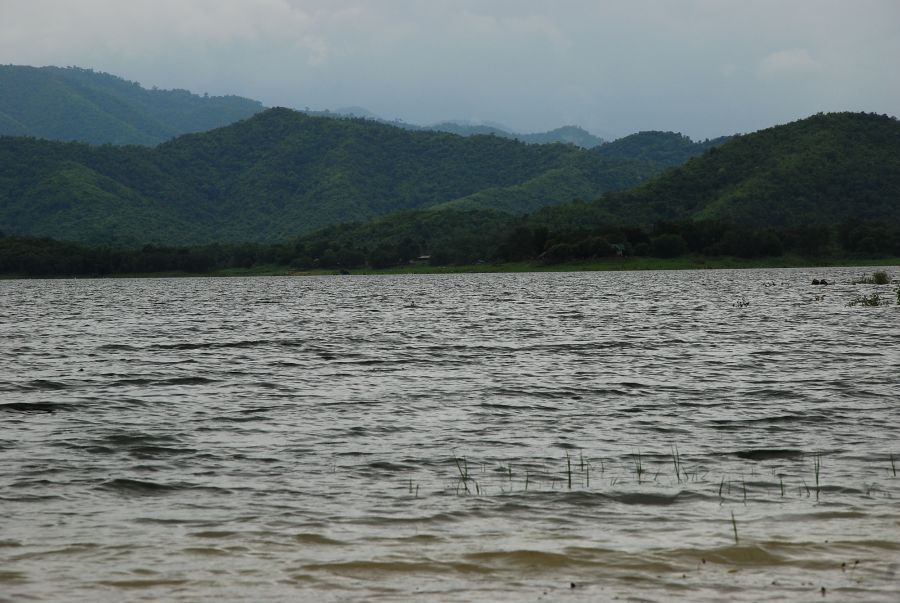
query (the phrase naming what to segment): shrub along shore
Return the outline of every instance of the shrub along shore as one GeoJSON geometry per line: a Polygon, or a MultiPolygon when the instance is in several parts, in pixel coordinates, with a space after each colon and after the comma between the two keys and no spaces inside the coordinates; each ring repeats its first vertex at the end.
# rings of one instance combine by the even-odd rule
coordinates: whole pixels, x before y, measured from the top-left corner
{"type": "Polygon", "coordinates": [[[33,274],[9,272],[0,272],[0,279],[57,278],[164,278],[197,277],[303,276],[439,274],[615,271],[676,270],[743,269],[818,267],[900,267],[900,257],[880,258],[815,257],[789,256],[749,259],[727,256],[709,257],[692,255],[678,258],[621,257],[559,263],[550,263],[534,261],[520,262],[481,263],[462,265],[436,266],[425,263],[419,263],[383,268],[362,268],[350,270],[337,270],[330,268],[299,270],[288,265],[274,264],[260,264],[247,267],[214,268],[201,271],[185,269],[132,272],[96,273],[52,273],[33,274]]]}

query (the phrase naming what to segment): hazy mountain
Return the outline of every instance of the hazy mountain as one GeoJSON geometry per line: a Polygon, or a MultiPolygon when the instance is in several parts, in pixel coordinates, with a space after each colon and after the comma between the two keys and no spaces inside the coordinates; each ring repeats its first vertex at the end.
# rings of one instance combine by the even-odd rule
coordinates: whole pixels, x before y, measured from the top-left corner
{"type": "MultiPolygon", "coordinates": [[[[251,116],[265,109],[260,102],[236,96],[209,97],[182,90],[145,89],[138,84],[113,75],[74,67],[37,67],[5,65],[0,67],[0,136],[31,136],[52,140],[77,141],[95,144],[135,144],[151,146],[180,135],[214,129],[251,116]]],[[[500,124],[490,123],[479,124],[455,121],[447,121],[428,126],[385,120],[363,107],[352,106],[330,111],[303,110],[310,116],[362,118],[412,130],[435,130],[464,136],[493,135],[535,144],[564,143],[589,148],[603,144],[601,139],[576,126],[567,126],[547,132],[528,134],[514,133],[500,124]]]]}
{"type": "Polygon", "coordinates": [[[576,126],[565,126],[546,132],[524,134],[513,132],[502,127],[498,124],[474,124],[446,121],[423,128],[452,133],[463,136],[484,135],[491,135],[514,139],[531,144],[553,144],[557,143],[570,144],[588,149],[604,144],[603,140],[576,126]]]}
{"type": "Polygon", "coordinates": [[[383,121],[379,116],[363,107],[357,106],[351,106],[349,107],[342,107],[334,111],[338,116],[342,116],[383,121]]]}
{"type": "Polygon", "coordinates": [[[517,140],[531,144],[553,144],[557,143],[570,144],[588,149],[605,144],[604,140],[577,126],[565,126],[545,132],[533,133],[518,133],[501,124],[493,122],[478,123],[461,120],[448,120],[425,126],[413,124],[398,120],[386,120],[362,107],[344,107],[333,112],[325,111],[304,111],[310,115],[340,117],[355,117],[373,120],[411,130],[428,130],[451,133],[461,136],[492,135],[517,140]]]}
{"type": "Polygon", "coordinates": [[[209,130],[250,116],[264,109],[259,102],[235,96],[213,97],[196,95],[184,90],[146,90],[138,84],[112,75],[79,68],[7,66],[0,66],[0,135],[21,136],[25,135],[52,140],[80,141],[95,144],[128,144],[153,145],[181,134],[209,130]]]}

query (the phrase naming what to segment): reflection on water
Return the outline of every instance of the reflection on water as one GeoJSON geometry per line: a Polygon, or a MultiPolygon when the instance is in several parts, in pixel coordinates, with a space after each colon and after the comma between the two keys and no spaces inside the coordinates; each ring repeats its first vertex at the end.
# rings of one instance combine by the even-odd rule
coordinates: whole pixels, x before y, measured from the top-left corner
{"type": "Polygon", "coordinates": [[[614,598],[718,600],[896,600],[900,563],[898,387],[900,383],[900,307],[847,307],[847,301],[878,286],[849,284],[863,269],[432,276],[0,282],[0,600],[284,600],[310,595],[322,600],[600,600],[614,598]],[[838,283],[825,289],[808,285],[814,276],[838,283]]]}

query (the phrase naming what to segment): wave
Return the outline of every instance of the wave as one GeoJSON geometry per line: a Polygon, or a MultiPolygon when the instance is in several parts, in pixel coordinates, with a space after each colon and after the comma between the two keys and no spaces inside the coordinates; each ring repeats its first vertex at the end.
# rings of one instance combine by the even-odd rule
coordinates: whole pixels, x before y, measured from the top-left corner
{"type": "Polygon", "coordinates": [[[13,403],[4,403],[0,404],[0,411],[10,412],[31,413],[54,413],[59,411],[72,409],[72,405],[63,403],[41,402],[15,402],[13,403]]]}

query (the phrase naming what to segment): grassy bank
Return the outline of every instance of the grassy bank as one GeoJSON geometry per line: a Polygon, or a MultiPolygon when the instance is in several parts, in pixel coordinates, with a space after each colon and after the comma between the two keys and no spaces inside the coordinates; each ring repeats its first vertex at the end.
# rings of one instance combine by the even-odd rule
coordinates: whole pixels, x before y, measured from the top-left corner
{"type": "MultiPolygon", "coordinates": [[[[485,263],[467,265],[435,266],[424,264],[416,264],[379,269],[367,268],[354,269],[349,272],[356,275],[439,274],[476,273],[557,272],[656,270],[740,269],[811,267],[859,267],[900,266],[900,257],[882,258],[855,258],[784,256],[768,258],[746,259],[731,257],[682,256],[668,259],[644,257],[606,258],[588,261],[548,264],[539,262],[485,263]]],[[[191,277],[304,276],[319,276],[340,274],[340,270],[332,269],[298,270],[288,266],[268,264],[244,268],[227,268],[200,273],[175,271],[102,275],[102,278],[168,278],[191,277]]],[[[70,275],[43,276],[39,277],[7,274],[0,275],[0,279],[37,278],[74,278],[70,275]]],[[[92,278],[87,275],[76,278],[92,278]]]]}
{"type": "MultiPolygon", "coordinates": [[[[350,270],[351,274],[360,275],[436,274],[482,273],[616,271],[643,270],[751,269],[760,268],[884,266],[900,266],[900,257],[882,258],[853,258],[784,256],[768,258],[746,259],[731,257],[684,256],[667,259],[645,257],[605,258],[589,261],[549,264],[536,262],[484,263],[467,265],[437,266],[417,264],[379,269],[365,268],[350,270]]],[[[228,268],[201,273],[179,272],[128,273],[109,275],[105,278],[154,278],[205,277],[292,276],[319,276],[340,274],[336,269],[297,270],[288,266],[268,264],[245,268],[228,268]]],[[[23,278],[16,275],[4,275],[0,278],[23,278]]]]}
{"type": "MultiPolygon", "coordinates": [[[[730,257],[683,256],[669,259],[644,257],[608,258],[587,261],[552,264],[533,262],[503,263],[489,263],[455,266],[412,265],[380,269],[362,269],[351,271],[355,274],[415,274],[521,272],[564,272],[597,271],[662,270],[732,269],[812,267],[900,266],[900,258],[836,258],[832,257],[810,258],[795,256],[749,259],[730,257]]],[[[334,274],[334,270],[323,273],[334,274]]]]}

